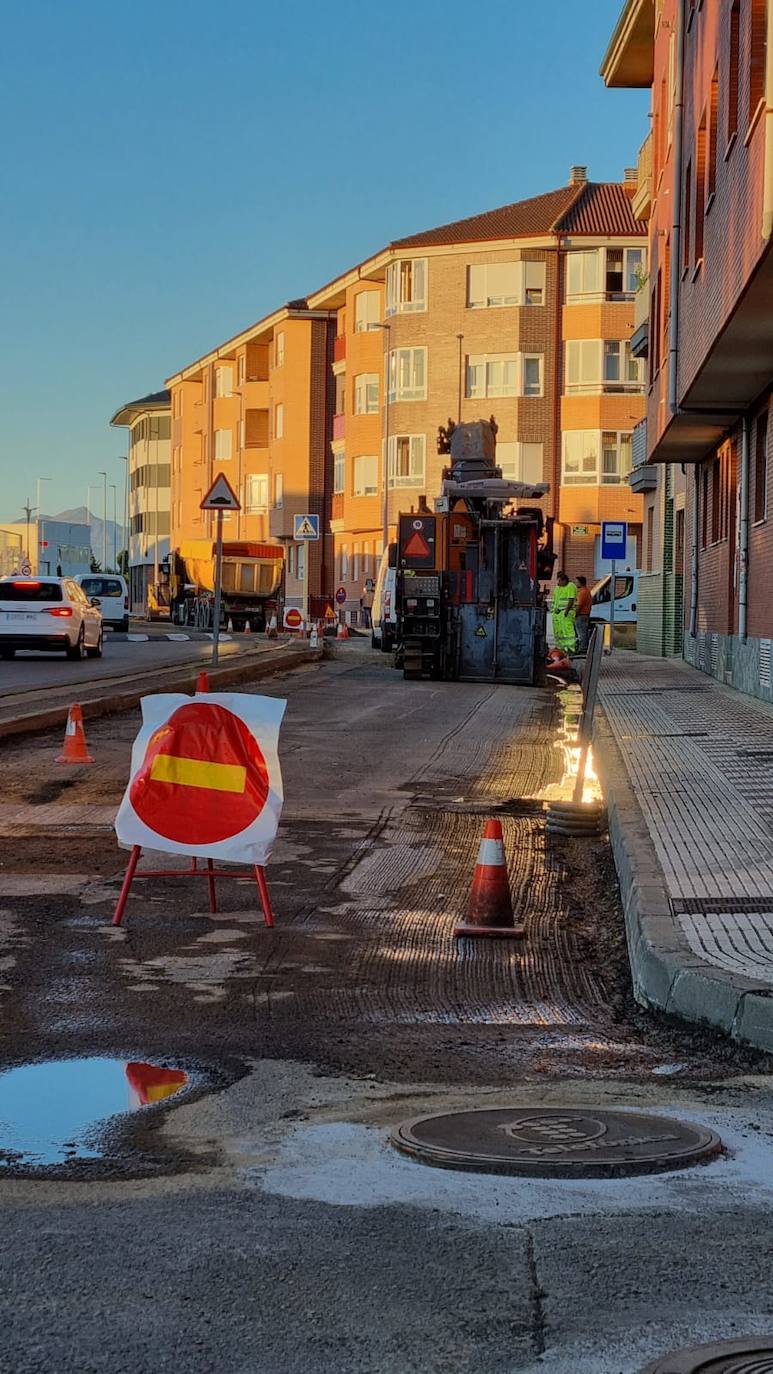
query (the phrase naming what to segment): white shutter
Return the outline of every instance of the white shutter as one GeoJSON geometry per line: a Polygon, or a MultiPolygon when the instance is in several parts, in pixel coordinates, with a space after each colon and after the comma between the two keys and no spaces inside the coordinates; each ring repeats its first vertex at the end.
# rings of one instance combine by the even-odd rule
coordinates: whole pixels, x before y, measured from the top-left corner
{"type": "Polygon", "coordinates": [[[469,265],[468,270],[468,306],[474,308],[480,308],[486,305],[486,276],[485,267],[481,265],[469,265]]]}

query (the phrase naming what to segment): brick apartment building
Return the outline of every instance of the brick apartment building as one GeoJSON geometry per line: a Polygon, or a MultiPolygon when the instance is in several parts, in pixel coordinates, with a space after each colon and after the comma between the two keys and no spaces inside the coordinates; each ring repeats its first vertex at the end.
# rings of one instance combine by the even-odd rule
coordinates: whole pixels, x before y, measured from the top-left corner
{"type": "Polygon", "coordinates": [[[375,575],[385,536],[392,534],[398,513],[438,494],[443,460],[436,454],[437,427],[449,418],[497,417],[498,460],[507,475],[551,484],[546,510],[557,517],[560,559],[574,572],[595,573],[600,520],[627,519],[631,527],[630,560],[638,561],[642,499],[628,487],[633,429],[643,416],[644,370],[630,352],[634,296],[646,270],[646,225],[632,213],[635,177],[624,183],[592,183],[578,166],[564,188],[397,241],[302,300],[268,317],[168,379],[172,400],[172,543],[211,533],[197,505],[216,471],[227,471],[243,499],[243,512],[233,517],[228,539],[281,540],[286,548],[287,602],[300,605],[299,562],[307,553],[292,542],[292,515],[307,510],[320,513],[326,537],[309,551],[311,596],[328,599],[339,585],[346,589],[349,618],[358,618],[365,580],[375,575]]]}
{"type": "MultiPolygon", "coordinates": [[[[771,700],[773,532],[769,524],[770,468],[769,402],[773,375],[773,259],[769,250],[773,225],[773,64],[766,53],[770,0],[627,0],[601,71],[610,86],[650,86],[652,94],[650,248],[647,344],[649,368],[644,471],[632,480],[653,484],[645,499],[645,568],[651,572],[667,601],[670,583],[680,582],[684,611],[684,653],[687,659],[725,682],[771,700]]],[[[646,635],[644,647],[660,652],[680,647],[663,634],[660,650],[646,635]]],[[[646,143],[639,161],[645,183],[649,157],[646,143]]],[[[662,626],[667,627],[668,613],[661,600],[662,626]]],[[[647,604],[657,611],[657,594],[647,604]]]]}

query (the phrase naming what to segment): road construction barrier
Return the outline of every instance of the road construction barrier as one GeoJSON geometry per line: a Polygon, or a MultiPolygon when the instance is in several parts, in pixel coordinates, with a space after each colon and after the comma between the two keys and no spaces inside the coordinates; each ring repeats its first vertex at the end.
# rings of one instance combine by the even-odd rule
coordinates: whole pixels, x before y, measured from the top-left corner
{"type": "Polygon", "coordinates": [[[316,649],[319,647],[319,641],[317,625],[315,621],[312,625],[310,636],[310,649],[316,649]]]}
{"type": "Polygon", "coordinates": [[[264,868],[273,846],[283,803],[283,787],[278,755],[278,735],[287,702],[259,696],[223,693],[192,698],[178,694],[161,694],[141,699],[143,723],[132,750],[131,776],[114,824],[119,844],[132,850],[112,924],[120,925],[134,878],[198,876],[207,877],[211,912],[217,911],[216,878],[245,876],[242,870],[215,869],[213,859],[230,864],[249,864],[256,879],[266,926],[274,925],[264,868]],[[192,867],[184,870],[136,871],[143,848],[191,858],[192,867]],[[206,860],[206,869],[198,868],[198,859],[206,860]]]}
{"type": "Polygon", "coordinates": [[[205,671],[200,671],[197,676],[195,690],[195,694],[205,694],[209,692],[209,686],[208,673],[205,671]]]}
{"type": "Polygon", "coordinates": [[[524,925],[516,925],[513,913],[501,820],[491,818],[486,824],[480,846],[468,903],[467,921],[456,928],[455,937],[479,936],[507,938],[523,938],[524,925]]]}
{"type": "Polygon", "coordinates": [[[81,705],[76,703],[69,708],[62,751],[57,757],[55,761],[62,764],[91,764],[95,761],[88,751],[83,723],[83,717],[81,705]]]}
{"type": "Polygon", "coordinates": [[[349,631],[347,626],[343,621],[339,621],[336,638],[339,640],[347,640],[349,637],[349,631]]]}

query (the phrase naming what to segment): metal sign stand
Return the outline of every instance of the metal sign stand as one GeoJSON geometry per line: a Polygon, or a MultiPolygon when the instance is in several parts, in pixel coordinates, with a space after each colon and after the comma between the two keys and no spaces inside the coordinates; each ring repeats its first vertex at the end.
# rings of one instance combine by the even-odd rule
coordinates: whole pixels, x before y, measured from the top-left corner
{"type": "Polygon", "coordinates": [[[610,634],[609,653],[612,653],[614,645],[615,609],[616,585],[616,560],[611,560],[611,586],[610,609],[610,634]]]}
{"type": "Polygon", "coordinates": [[[216,549],[214,598],[214,615],[212,653],[212,667],[217,666],[219,661],[219,641],[221,606],[223,531],[223,512],[221,508],[217,513],[216,549]]]}
{"type": "Polygon", "coordinates": [[[597,626],[592,633],[586,660],[586,666],[582,684],[583,708],[578,731],[578,743],[580,747],[580,756],[572,800],[574,804],[581,804],[583,797],[588,755],[592,739],[592,726],[604,646],[603,630],[597,626]]]}

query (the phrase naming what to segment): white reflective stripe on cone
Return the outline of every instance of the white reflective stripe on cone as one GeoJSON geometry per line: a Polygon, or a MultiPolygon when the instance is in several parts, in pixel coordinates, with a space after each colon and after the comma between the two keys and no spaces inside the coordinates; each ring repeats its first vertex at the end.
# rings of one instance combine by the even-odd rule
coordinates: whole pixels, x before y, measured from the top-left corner
{"type": "Polygon", "coordinates": [[[485,838],[481,839],[477,863],[486,866],[504,866],[505,860],[503,841],[495,839],[485,838]]]}

